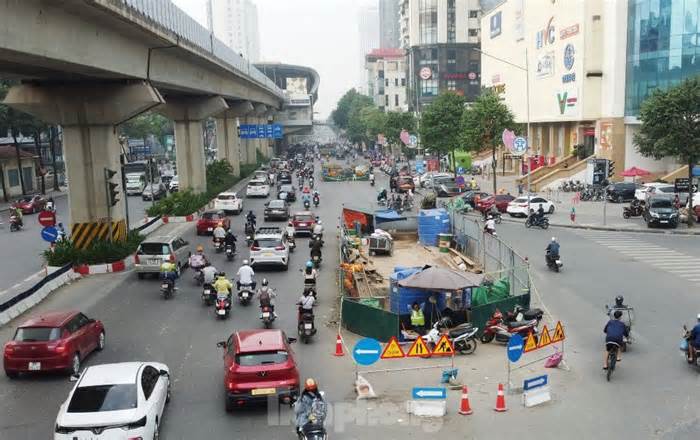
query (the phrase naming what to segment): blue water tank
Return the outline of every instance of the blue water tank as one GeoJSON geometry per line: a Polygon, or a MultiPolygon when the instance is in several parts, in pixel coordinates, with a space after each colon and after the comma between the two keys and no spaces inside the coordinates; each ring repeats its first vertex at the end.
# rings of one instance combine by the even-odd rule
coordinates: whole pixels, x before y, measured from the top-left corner
{"type": "Polygon", "coordinates": [[[424,245],[433,246],[437,246],[438,242],[438,235],[442,233],[449,233],[451,232],[449,215],[445,209],[431,209],[429,210],[420,210],[418,218],[418,228],[419,242],[424,245]]]}
{"type": "Polygon", "coordinates": [[[421,270],[418,268],[411,268],[391,274],[390,279],[390,311],[397,314],[408,314],[410,306],[415,302],[421,304],[427,302],[429,297],[434,294],[437,296],[437,305],[440,311],[445,308],[445,294],[420,289],[401,287],[397,284],[401,280],[406,278],[421,270]]]}

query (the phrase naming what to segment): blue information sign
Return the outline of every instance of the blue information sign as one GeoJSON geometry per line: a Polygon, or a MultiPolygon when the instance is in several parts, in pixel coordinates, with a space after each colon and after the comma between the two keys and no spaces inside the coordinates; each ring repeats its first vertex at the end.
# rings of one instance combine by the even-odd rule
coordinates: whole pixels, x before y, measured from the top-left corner
{"type": "Polygon", "coordinates": [[[272,125],[273,129],[273,138],[281,138],[283,137],[283,133],[282,126],[279,124],[274,124],[272,125]]]}
{"type": "Polygon", "coordinates": [[[414,387],[412,390],[412,399],[446,399],[446,388],[442,387],[414,387]]]}
{"type": "Polygon", "coordinates": [[[548,384],[548,375],[543,375],[535,377],[529,379],[525,379],[523,383],[523,391],[528,391],[537,388],[545,386],[548,384]]]}
{"type": "Polygon", "coordinates": [[[353,357],[356,362],[361,365],[371,365],[377,361],[380,357],[382,350],[381,344],[376,339],[370,338],[365,338],[358,341],[353,348],[353,357]]]}
{"type": "Polygon", "coordinates": [[[508,359],[512,362],[517,362],[521,357],[523,353],[524,345],[524,340],[520,334],[513,334],[508,342],[507,351],[508,359]]]}
{"type": "Polygon", "coordinates": [[[42,229],[41,234],[42,239],[43,239],[48,242],[55,242],[57,239],[59,234],[57,229],[54,227],[49,226],[51,227],[46,227],[42,229]]]}

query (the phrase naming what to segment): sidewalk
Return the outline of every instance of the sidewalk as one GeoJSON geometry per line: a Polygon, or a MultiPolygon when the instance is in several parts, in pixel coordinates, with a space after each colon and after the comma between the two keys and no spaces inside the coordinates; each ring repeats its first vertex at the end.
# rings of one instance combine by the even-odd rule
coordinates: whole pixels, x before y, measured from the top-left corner
{"type": "MultiPolygon", "coordinates": [[[[51,190],[46,192],[44,196],[46,198],[53,197],[55,201],[58,198],[67,196],[68,194],[67,187],[60,187],[62,188],[58,191],[51,190]]],[[[8,210],[14,201],[22,197],[23,196],[15,196],[10,198],[10,202],[3,202],[5,201],[0,202],[0,212],[4,212],[8,210]]],[[[30,194],[36,194],[39,192],[33,192],[30,194]]]]}

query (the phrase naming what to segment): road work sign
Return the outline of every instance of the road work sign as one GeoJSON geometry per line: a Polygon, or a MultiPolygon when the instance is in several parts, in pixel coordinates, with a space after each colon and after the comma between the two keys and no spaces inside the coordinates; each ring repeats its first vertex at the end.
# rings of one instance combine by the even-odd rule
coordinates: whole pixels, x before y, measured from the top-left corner
{"type": "Polygon", "coordinates": [[[388,359],[401,358],[405,357],[405,354],[400,346],[396,337],[392,337],[389,342],[384,349],[380,357],[382,359],[388,359]]]}
{"type": "Polygon", "coordinates": [[[555,328],[554,333],[551,339],[552,344],[553,343],[563,341],[565,338],[565,336],[562,325],[560,321],[558,321],[555,328]]]}
{"type": "Polygon", "coordinates": [[[451,342],[448,338],[447,335],[443,334],[436,345],[433,351],[432,350],[432,355],[441,356],[447,356],[454,355],[454,349],[451,342]]]}
{"type": "Polygon", "coordinates": [[[537,349],[537,343],[534,336],[533,332],[530,332],[526,340],[524,348],[524,352],[527,353],[529,352],[537,349]]]}
{"type": "Polygon", "coordinates": [[[380,343],[376,339],[370,338],[364,338],[357,342],[354,347],[352,352],[354,361],[358,364],[366,366],[374,364],[380,357],[382,350],[380,343]]]}
{"type": "Polygon", "coordinates": [[[446,388],[442,387],[414,387],[412,390],[412,399],[446,399],[446,388]]]}
{"type": "Polygon", "coordinates": [[[552,343],[549,333],[549,331],[546,325],[544,325],[542,330],[540,336],[538,343],[537,348],[542,348],[552,343]]]}
{"type": "Polygon", "coordinates": [[[405,357],[425,357],[430,356],[431,352],[421,337],[419,337],[413,344],[409,349],[405,357]]]}

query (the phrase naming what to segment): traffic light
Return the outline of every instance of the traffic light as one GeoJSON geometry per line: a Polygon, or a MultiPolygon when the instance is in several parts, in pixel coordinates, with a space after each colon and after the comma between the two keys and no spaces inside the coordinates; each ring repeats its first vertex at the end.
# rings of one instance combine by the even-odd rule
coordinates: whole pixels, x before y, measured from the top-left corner
{"type": "Polygon", "coordinates": [[[118,172],[113,170],[106,168],[104,169],[105,181],[106,189],[107,201],[110,207],[115,206],[119,200],[118,196],[119,192],[117,189],[119,185],[117,183],[111,182],[111,178],[112,180],[118,172]]]}
{"type": "Polygon", "coordinates": [[[608,173],[607,175],[609,178],[613,176],[614,174],[614,169],[615,162],[613,161],[608,161],[608,173]]]}

